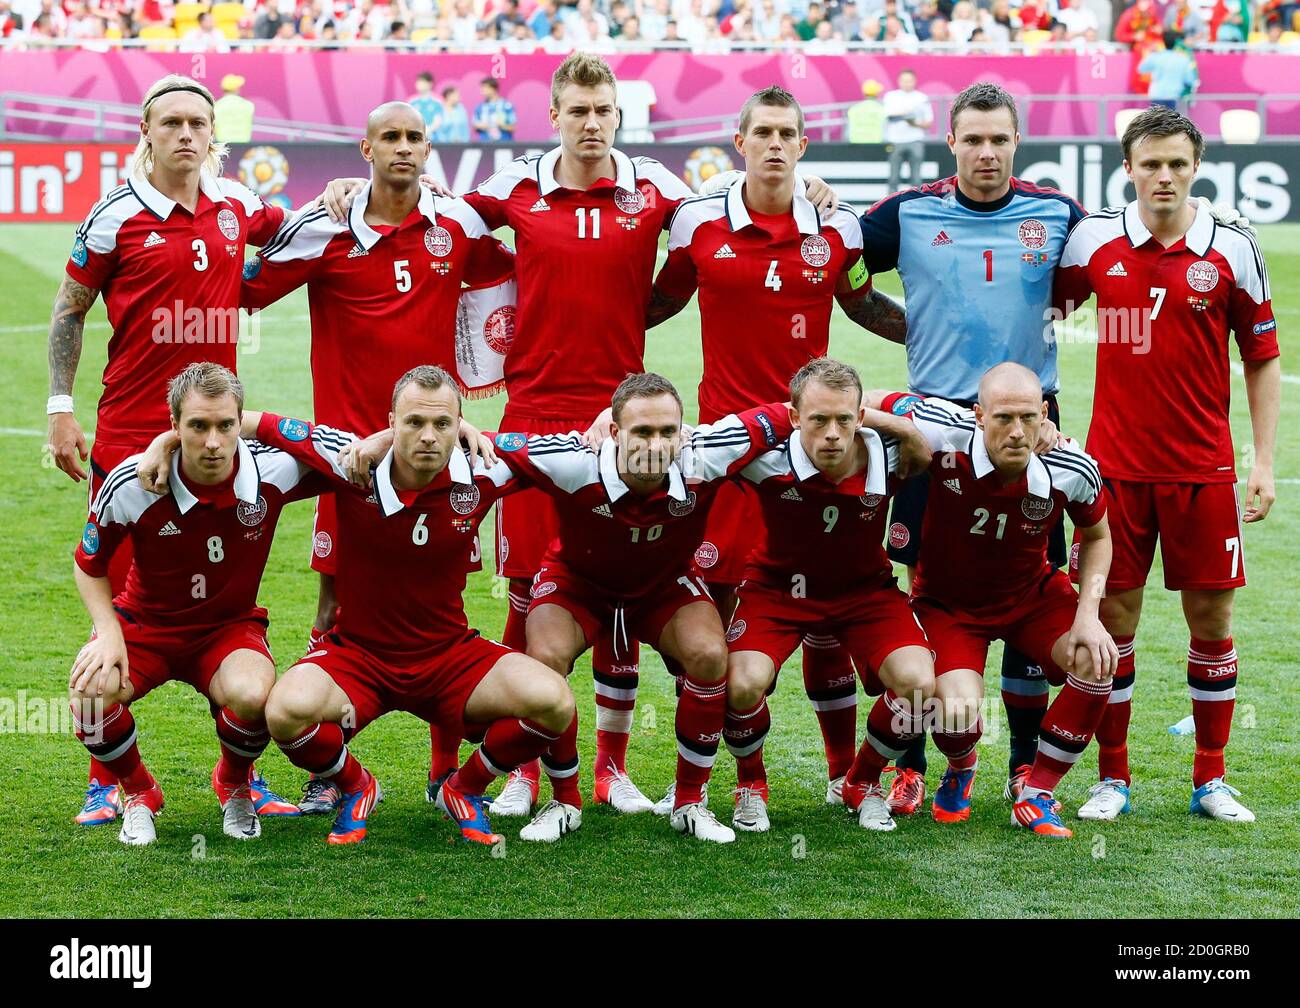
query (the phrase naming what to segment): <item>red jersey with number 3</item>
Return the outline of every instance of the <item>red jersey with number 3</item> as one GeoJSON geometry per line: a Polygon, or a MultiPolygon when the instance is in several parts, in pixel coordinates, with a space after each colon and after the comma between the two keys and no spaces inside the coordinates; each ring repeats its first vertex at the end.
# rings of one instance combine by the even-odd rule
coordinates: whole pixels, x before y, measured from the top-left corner
{"type": "Polygon", "coordinates": [[[264,204],[256,194],[239,183],[201,173],[199,198],[193,213],[163,195],[145,179],[135,176],[97,203],[78,230],[66,272],[75,282],[101,291],[112,330],[96,423],[96,438],[109,444],[145,443],[170,425],[166,396],[168,381],[192,362],[213,361],[235,370],[239,328],[239,286],[246,244],[261,245],[273,236],[285,217],[281,208],[264,204]]]}
{"type": "Polygon", "coordinates": [[[872,288],[862,255],[862,232],[856,212],[844,205],[823,220],[797,186],[791,213],[776,215],[758,214],[745,206],[742,178],[728,189],[684,202],[671,219],[667,259],[655,282],[655,288],[674,300],[688,300],[698,287],[703,349],[703,374],[699,389],[700,420],[704,422],[788,395],[790,378],[810,359],[827,355],[831,314],[836,293],[868,294],[872,288]]]}
{"type": "Polygon", "coordinates": [[[654,591],[664,578],[674,580],[690,572],[692,558],[700,542],[709,504],[720,483],[746,466],[754,457],[780,443],[790,432],[787,408],[774,403],[686,431],[681,456],[670,468],[665,485],[646,496],[633,493],[618,474],[617,439],[607,439],[596,453],[575,433],[564,435],[497,434],[495,445],[500,457],[519,477],[555,498],[560,532],[545,556],[616,597],[633,600],[654,591]]]}
{"type": "Polygon", "coordinates": [[[160,496],[143,489],[135,472],[139,456],[135,454],[110,471],[97,495],[74,558],[79,567],[91,577],[107,577],[112,557],[125,541],[131,542],[134,558],[124,589],[113,601],[137,620],[147,624],[193,628],[217,626],[248,617],[256,608],[259,587],[281,511],[286,503],[318,495],[328,482],[288,454],[260,442],[240,440],[234,473],[220,485],[202,486],[186,479],[181,472],[179,452],[173,456],[168,492],[160,496]]]}
{"type": "Polygon", "coordinates": [[[611,150],[617,178],[599,180],[585,192],[561,187],[554,175],[561,149],[517,159],[464,197],[492,229],[507,225],[516,232],[518,299],[516,336],[505,361],[504,374],[512,415],[569,419],[594,417],[607,406],[613,390],[627,374],[644,370],[645,318],[660,235],[671,212],[692,193],[688,187],[659,162],[611,150]]]}
{"type": "Polygon", "coordinates": [[[446,466],[424,489],[403,491],[392,485],[392,451],[373,469],[373,489],[367,490],[351,485],[337,462],[340,451],[356,438],[353,433],[263,413],[257,436],[328,476],[335,492],[339,531],[336,583],[340,608],[338,631],[384,661],[401,664],[423,660],[470,635],[463,602],[467,571],[476,569],[468,547],[479,525],[497,500],[521,486],[502,462],[488,470],[479,461],[472,470],[466,454],[457,447],[446,466]]]}
{"type": "Polygon", "coordinates": [[[1057,307],[1070,311],[1095,292],[1100,316],[1093,418],[1086,445],[1108,479],[1154,482],[1233,483],[1237,479],[1229,418],[1230,392],[1228,336],[1231,329],[1244,362],[1267,361],[1280,355],[1265,263],[1255,238],[1242,229],[1217,224],[1207,209],[1200,205],[1187,236],[1165,249],[1142,223],[1136,203],[1088,216],[1071,231],[1054,281],[1057,307]]]}
{"type": "Polygon", "coordinates": [[[1024,475],[1005,485],[990,459],[973,412],[941,399],[922,399],[912,394],[896,393],[885,398],[882,408],[911,418],[933,450],[918,569],[912,587],[913,597],[930,597],[949,607],[998,619],[1014,612],[1028,595],[1054,574],[1047,557],[1049,533],[1067,512],[1076,527],[1092,527],[1107,513],[1101,478],[1095,462],[1071,440],[1042,455],[1032,454],[1024,475]]]}

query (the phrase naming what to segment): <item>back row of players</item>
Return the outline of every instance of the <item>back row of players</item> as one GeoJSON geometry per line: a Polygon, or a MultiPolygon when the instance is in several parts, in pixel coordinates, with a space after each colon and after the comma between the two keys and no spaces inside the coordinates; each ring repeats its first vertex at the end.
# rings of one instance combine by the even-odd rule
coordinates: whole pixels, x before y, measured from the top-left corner
{"type": "MultiPolygon", "coordinates": [[[[199,170],[210,147],[210,109],[202,86],[168,77],[147,95],[142,131],[153,155],[81,228],[51,329],[52,442],[63,469],[79,471],[69,395],[84,312],[102,288],[114,329],[92,467],[103,481],[82,548],[88,574],[108,574],[102,521],[137,463],[103,475],[160,429],[160,377],[197,358],[234,357],[234,346],[158,345],[140,326],[183,283],[187,304],[262,306],[305,282],[311,298],[317,423],[256,432],[294,458],[292,494],[311,463],[353,451],[335,430],[377,430],[391,400],[395,439],[369,511],[411,516],[412,472],[450,472],[446,517],[468,556],[483,500],[528,483],[601,498],[566,539],[566,511],[535,491],[498,506],[498,567],[513,580],[505,643],[563,673],[587,644],[596,644],[597,798],[627,812],[651,806],[625,773],[639,632],[663,651],[681,677],[678,781],[661,806],[680,830],[719,840],[733,835],[707,812],[703,787],[721,734],[741,763],[733,826],[766,828],[765,688],[802,638],[805,680],[826,736],[830,800],[857,807],[862,825],[885,829],[920,805],[919,770],[905,765],[886,797],[878,773],[890,759],[923,760],[913,741],[928,725],[950,762],[932,808],[941,821],[969,816],[983,656],[991,626],[1033,659],[1003,683],[1013,737],[1010,789],[1022,824],[1064,834],[1051,789],[1101,720],[1102,778],[1080,814],[1110,818],[1129,806],[1125,740],[1140,592],[1160,533],[1169,587],[1182,589],[1192,637],[1188,668],[1198,732],[1192,809],[1221,818],[1251,818],[1221,777],[1237,669],[1229,629],[1232,588],[1244,583],[1227,412],[1227,330],[1235,331],[1245,360],[1256,446],[1246,521],[1268,513],[1279,369],[1264,267],[1250,234],[1187,199],[1203,141],[1189,121],[1152,110],[1123,139],[1139,199],[1127,209],[1087,217],[1065,197],[1010,178],[1016,107],[1005,91],[976,84],[954,103],[951,140],[958,176],[882,202],[862,218],[809,203],[793,170],[807,143],[795,99],[770,87],[746,103],[736,141],[747,175],[697,200],[655,161],[627,158],[609,146],[617,123],[613,77],[600,59],[577,54],[556,71],[551,106],[561,148],[512,164],[462,200],[430,196],[416,181],[428,145],[415,112],[397,103],[372,113],[362,151],[373,169],[341,222],[316,209],[283,223],[250,192],[199,170]],[[1023,534],[1039,549],[1069,499],[1084,537],[1085,586],[1075,627],[1034,619],[1039,635],[991,618],[945,621],[921,599],[945,597],[934,562],[912,584],[941,673],[911,617],[891,625],[888,602],[855,609],[875,575],[883,518],[889,443],[843,430],[777,406],[792,373],[827,350],[831,295],[855,321],[907,345],[912,388],[953,405],[892,398],[870,422],[918,465],[927,418],[965,432],[971,480],[998,482],[998,439],[1015,460],[1001,510],[976,504],[958,469],[931,483],[971,513],[945,521],[994,553],[1000,580],[1023,534]],[[499,461],[470,480],[456,479],[457,454],[400,446],[459,414],[445,376],[398,386],[423,400],[404,427],[390,380],[427,357],[428,333],[452,326],[462,282],[492,282],[513,268],[519,287],[517,335],[504,364],[509,400],[499,461]],[[1117,560],[1100,613],[1115,642],[1090,624],[1106,575],[1100,480],[1085,457],[1068,447],[1029,460],[1030,418],[1056,386],[1054,342],[1041,338],[1056,276],[1057,297],[1146,310],[1147,352],[1102,341],[1091,444],[1108,478],[1117,560]],[[686,436],[682,464],[627,443],[670,444],[682,420],[676,393],[639,377],[610,423],[621,436],[595,454],[577,440],[624,374],[641,372],[645,329],[681,308],[698,286],[703,334],[702,429],[686,436]],[[875,548],[826,553],[861,558],[865,569],[815,577],[805,548],[793,568],[775,562],[771,538],[750,557],[761,519],[852,476],[864,486],[851,527],[875,534],[875,548]],[[610,583],[608,536],[670,553],[692,521],[708,521],[692,545],[693,572],[672,561],[642,581],[676,572],[656,602],[686,602],[670,614],[643,611],[629,586],[610,583]],[[1033,366],[986,375],[1020,410],[995,423],[964,413],[989,365],[1008,358],[1033,366]],[[854,663],[869,689],[885,689],[856,756],[854,663]],[[869,274],[896,267],[903,274],[909,315],[871,287],[869,274]],[[242,243],[279,228],[241,285],[224,277],[242,261],[242,243]],[[1136,383],[1145,389],[1148,419],[1138,430],[1112,408],[1136,383]],[[1031,670],[1075,672],[1040,730],[1047,686],[1031,670]],[[776,480],[790,466],[780,506],[743,487],[776,480]],[[651,288],[658,232],[669,226],[669,260],[651,288]],[[730,621],[730,672],[714,629],[722,625],[707,590],[730,621]],[[489,235],[505,223],[517,233],[513,260],[489,235]],[[656,499],[675,522],[626,517],[656,499]],[[1052,455],[1072,461],[1079,480],[1054,475],[1052,455]],[[836,465],[818,457],[818,437],[836,440],[836,465]],[[798,417],[799,437],[764,471],[798,417]],[[645,403],[652,416],[636,426],[623,413],[645,403]],[[1111,647],[1117,647],[1116,690],[1107,686],[1111,647]],[[734,616],[726,592],[748,580],[734,616]],[[815,610],[813,634],[796,632],[815,610]]],[[[474,837],[491,838],[480,796],[491,772],[520,766],[493,805],[494,813],[530,812],[539,786],[529,761],[542,754],[556,795],[523,834],[553,840],[581,822],[571,695],[515,655],[438,688],[439,717],[399,671],[444,627],[413,626],[407,639],[384,631],[366,662],[331,666],[331,649],[365,631],[367,573],[351,588],[325,580],[314,650],[272,692],[270,732],[315,773],[303,807],[340,810],[332,837],[358,839],[377,790],[343,748],[362,715],[406,703],[435,722],[430,795],[474,837]],[[447,713],[460,703],[462,720],[516,726],[448,779],[465,726],[447,713]],[[351,706],[337,733],[326,730],[340,696],[351,706]]],[[[232,691],[211,658],[176,670],[213,699],[224,754],[213,777],[233,834],[256,832],[257,814],[292,813],[251,770],[269,735],[252,689],[232,691]]],[[[124,838],[149,837],[160,796],[135,756],[127,702],[156,680],[119,675],[116,697],[82,724],[97,759],[83,820],[111,821],[125,792],[124,838]]],[[[111,626],[156,627],[159,616],[128,589],[73,672],[75,696],[117,667],[102,657],[111,626]]],[[[986,587],[951,611],[1007,614],[1065,601],[1041,556],[1018,606],[986,587]]],[[[317,560],[346,561],[348,532],[322,508],[315,537],[317,560]]],[[[832,398],[861,384],[826,362],[795,378],[832,398]]],[[[895,550],[926,542],[922,527],[896,505],[887,537],[895,550]]],[[[230,651],[255,665],[264,701],[275,671],[256,646],[230,651]]],[[[171,472],[176,506],[197,495],[182,461],[171,472]]],[[[818,510],[826,543],[836,535],[842,500],[818,510]]],[[[411,517],[411,544],[446,531],[411,517]]],[[[149,534],[185,536],[180,512],[149,534]]],[[[214,440],[207,459],[240,464],[214,440]]],[[[183,396],[171,409],[184,441],[183,396]]],[[[184,653],[170,638],[159,654],[184,653]]]]}

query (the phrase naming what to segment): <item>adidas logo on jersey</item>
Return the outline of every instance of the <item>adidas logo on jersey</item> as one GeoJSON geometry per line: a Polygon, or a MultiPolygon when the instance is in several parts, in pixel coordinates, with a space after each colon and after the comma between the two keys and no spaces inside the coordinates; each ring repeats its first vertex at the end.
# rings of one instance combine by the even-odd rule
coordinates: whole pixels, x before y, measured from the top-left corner
{"type": "Polygon", "coordinates": [[[350,259],[369,255],[368,251],[356,243],[348,254],[347,258],[350,259]]]}
{"type": "Polygon", "coordinates": [[[960,495],[963,493],[959,479],[954,478],[954,479],[945,480],[943,483],[944,486],[954,493],[960,495]]]}
{"type": "Polygon", "coordinates": [[[143,247],[147,249],[165,243],[165,239],[156,232],[151,232],[144,242],[143,247]]]}
{"type": "Polygon", "coordinates": [[[609,504],[606,503],[592,509],[592,513],[611,518],[613,517],[612,510],[609,504]]]}
{"type": "Polygon", "coordinates": [[[530,209],[530,213],[535,213],[547,211],[551,209],[544,198],[539,198],[532,206],[530,209]]]}
{"type": "Polygon", "coordinates": [[[935,246],[948,245],[953,244],[952,240],[947,236],[946,231],[941,229],[930,245],[935,246]]]}
{"type": "Polygon", "coordinates": [[[795,487],[791,487],[786,492],[781,495],[781,499],[801,502],[802,500],[795,487]]]}
{"type": "Polygon", "coordinates": [[[734,251],[730,249],[729,244],[725,244],[715,252],[714,258],[717,259],[736,258],[734,251]]]}
{"type": "Polygon", "coordinates": [[[159,531],[159,536],[167,536],[181,534],[182,530],[177,527],[172,521],[168,521],[159,531]]]}
{"type": "Polygon", "coordinates": [[[1128,275],[1122,263],[1118,261],[1107,271],[1107,276],[1124,277],[1128,275]]]}

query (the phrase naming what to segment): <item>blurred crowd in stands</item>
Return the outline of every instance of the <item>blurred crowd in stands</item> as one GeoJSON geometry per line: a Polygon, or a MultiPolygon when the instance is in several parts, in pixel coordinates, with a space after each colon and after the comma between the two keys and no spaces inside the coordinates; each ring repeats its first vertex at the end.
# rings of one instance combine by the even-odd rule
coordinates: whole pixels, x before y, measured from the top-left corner
{"type": "Polygon", "coordinates": [[[668,45],[702,53],[727,51],[738,43],[829,54],[846,51],[846,43],[875,42],[894,52],[952,49],[992,52],[1016,42],[1034,51],[1081,47],[1100,40],[1147,49],[1161,47],[1164,32],[1175,31],[1184,47],[1216,42],[1291,47],[1300,41],[1300,0],[909,0],[444,0],[246,0],[213,4],[164,0],[0,0],[0,38],[10,47],[37,48],[51,39],[75,39],[91,46],[105,46],[117,39],[141,38],[184,51],[220,53],[251,39],[274,51],[350,47],[361,43],[394,48],[470,50],[490,46],[508,51],[566,53],[576,48],[600,53],[668,45]]]}

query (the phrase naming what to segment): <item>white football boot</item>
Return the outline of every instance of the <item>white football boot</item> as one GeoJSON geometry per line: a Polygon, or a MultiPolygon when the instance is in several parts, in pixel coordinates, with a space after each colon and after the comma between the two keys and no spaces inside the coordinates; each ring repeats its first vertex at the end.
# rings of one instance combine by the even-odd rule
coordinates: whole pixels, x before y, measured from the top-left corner
{"type": "Polygon", "coordinates": [[[1087,801],[1077,810],[1077,817],[1082,820],[1103,821],[1110,821],[1131,810],[1130,789],[1122,780],[1107,778],[1089,788],[1087,801]]]}
{"type": "Polygon", "coordinates": [[[896,827],[896,823],[889,811],[882,788],[878,785],[864,788],[862,800],[858,810],[858,822],[862,828],[875,831],[893,831],[896,827]]]}
{"type": "Polygon", "coordinates": [[[520,836],[522,840],[552,843],[580,828],[582,819],[581,809],[552,799],[538,813],[531,822],[521,829],[520,836]]]}
{"type": "Polygon", "coordinates": [[[825,801],[828,805],[835,806],[844,806],[844,800],[843,795],[844,775],[827,782],[825,801]]]}
{"type": "Polygon", "coordinates": [[[1236,800],[1241,794],[1238,790],[1225,783],[1222,778],[1216,778],[1194,790],[1190,805],[1190,812],[1221,821],[1248,823],[1256,821],[1254,813],[1236,800]]]}
{"type": "MultiPolygon", "coordinates": [[[[664,797],[652,806],[654,814],[658,816],[668,816],[672,814],[675,802],[675,781],[669,785],[664,797]]],[[[707,805],[709,795],[707,782],[702,789],[702,804],[707,805]]]]}
{"type": "Polygon", "coordinates": [[[491,803],[488,808],[489,815],[509,817],[516,816],[521,817],[530,815],[536,799],[536,794],[530,781],[517,769],[509,774],[507,781],[499,795],[491,803]]]}
{"type": "Polygon", "coordinates": [[[155,812],[139,797],[128,796],[125,801],[122,816],[122,824],[119,836],[121,842],[128,845],[139,846],[149,845],[156,841],[155,812]]]}
{"type": "Polygon", "coordinates": [[[636,814],[654,810],[654,804],[640,790],[625,772],[613,770],[600,776],[596,782],[593,797],[597,803],[607,804],[620,814],[636,814]]]}
{"type": "Polygon", "coordinates": [[[750,832],[768,832],[770,827],[765,791],[750,787],[738,787],[735,792],[735,804],[733,812],[732,824],[735,829],[750,832]]]}
{"type": "Polygon", "coordinates": [[[248,787],[243,787],[235,790],[222,805],[223,820],[222,825],[224,834],[237,840],[246,840],[260,837],[261,833],[260,819],[255,810],[248,787]]]}
{"type": "Polygon", "coordinates": [[[677,832],[718,843],[732,843],[735,839],[734,831],[720,823],[712,812],[702,803],[692,803],[673,810],[670,816],[670,824],[677,832]]]}

